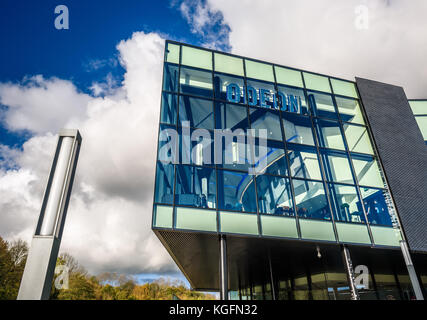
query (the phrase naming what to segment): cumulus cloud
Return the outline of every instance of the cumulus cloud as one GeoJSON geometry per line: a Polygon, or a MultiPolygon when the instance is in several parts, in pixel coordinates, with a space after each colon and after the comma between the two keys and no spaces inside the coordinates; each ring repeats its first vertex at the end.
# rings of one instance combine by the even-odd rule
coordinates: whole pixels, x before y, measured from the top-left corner
{"type": "MultiPolygon", "coordinates": [[[[154,169],[160,100],[164,39],[153,33],[135,32],[131,39],[121,41],[117,47],[122,65],[126,71],[123,83],[114,90],[103,90],[103,96],[92,96],[79,92],[71,81],[54,78],[47,79],[42,76],[31,77],[19,83],[0,84],[0,102],[8,107],[4,119],[6,125],[11,131],[30,130],[35,135],[22,145],[22,150],[1,146],[0,151],[3,162],[0,171],[0,234],[9,239],[21,237],[28,241],[33,234],[57,138],[56,134],[61,127],[75,127],[81,131],[83,141],[61,249],[73,255],[93,273],[108,271],[132,273],[151,272],[176,272],[177,268],[151,230],[152,195],[154,188],[154,169]]],[[[102,85],[110,88],[108,81],[102,85]]]]}
{"type": "Polygon", "coordinates": [[[229,25],[224,22],[223,16],[221,10],[216,10],[205,1],[197,0],[185,0],[178,3],[173,1],[172,5],[177,7],[184,19],[186,20],[190,27],[191,32],[200,36],[202,40],[202,46],[209,48],[227,51],[230,49],[228,36],[230,31],[229,25]]]}
{"type": "Polygon", "coordinates": [[[0,84],[0,103],[9,107],[4,114],[4,121],[7,128],[14,131],[21,130],[28,130],[36,134],[50,132],[56,132],[62,127],[67,124],[75,124],[80,123],[85,116],[86,107],[91,98],[86,94],[80,93],[73,83],[69,81],[55,78],[46,79],[41,75],[36,75],[25,79],[19,84],[10,83],[0,84]]]}
{"type": "MultiPolygon", "coordinates": [[[[306,0],[266,0],[262,1],[250,0],[208,0],[206,4],[211,12],[221,12],[225,23],[230,27],[229,37],[232,53],[353,80],[355,76],[364,77],[403,86],[409,98],[427,98],[427,71],[425,60],[427,53],[427,18],[427,2],[423,0],[346,0],[324,0],[320,1],[306,0]],[[361,6],[367,9],[368,29],[356,28],[364,10],[355,10],[361,6]]],[[[205,11],[194,11],[201,18],[193,17],[191,21],[196,22],[200,20],[207,26],[205,11]]],[[[211,17],[211,21],[215,21],[215,17],[211,17]]]]}

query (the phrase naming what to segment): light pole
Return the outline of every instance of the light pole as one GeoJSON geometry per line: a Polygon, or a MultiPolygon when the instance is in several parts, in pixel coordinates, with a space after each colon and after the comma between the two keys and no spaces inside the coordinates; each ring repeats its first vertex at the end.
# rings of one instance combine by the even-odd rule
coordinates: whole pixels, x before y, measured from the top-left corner
{"type": "Polygon", "coordinates": [[[33,237],[18,294],[18,300],[45,300],[49,298],[53,277],[64,225],[69,202],[78,158],[82,139],[78,130],[72,129],[62,129],[59,134],[57,145],[48,180],[35,233],[33,237]]]}

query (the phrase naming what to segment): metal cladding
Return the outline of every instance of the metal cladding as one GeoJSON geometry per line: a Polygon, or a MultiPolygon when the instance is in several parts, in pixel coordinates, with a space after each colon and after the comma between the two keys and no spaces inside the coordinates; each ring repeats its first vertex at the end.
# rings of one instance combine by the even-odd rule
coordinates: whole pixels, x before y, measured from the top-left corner
{"type": "Polygon", "coordinates": [[[403,88],[366,79],[356,78],[357,85],[378,151],[388,181],[389,187],[396,205],[403,228],[411,250],[423,252],[427,252],[427,194],[427,149],[422,135],[412,112],[403,88]]]}

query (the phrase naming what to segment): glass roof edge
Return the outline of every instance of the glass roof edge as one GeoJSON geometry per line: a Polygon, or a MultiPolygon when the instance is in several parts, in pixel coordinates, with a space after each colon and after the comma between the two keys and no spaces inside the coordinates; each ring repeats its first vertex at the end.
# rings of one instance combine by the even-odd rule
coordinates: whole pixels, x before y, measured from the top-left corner
{"type": "Polygon", "coordinates": [[[243,56],[234,54],[228,52],[207,48],[186,43],[173,40],[165,39],[165,44],[168,43],[179,45],[182,45],[198,49],[210,51],[214,53],[216,53],[226,55],[233,57],[242,59],[249,60],[256,62],[267,64],[274,66],[285,68],[301,72],[309,73],[312,74],[327,77],[333,79],[339,80],[356,84],[356,81],[354,81],[325,74],[315,72],[303,69],[299,69],[294,67],[283,65],[266,61],[248,57],[243,56]]]}

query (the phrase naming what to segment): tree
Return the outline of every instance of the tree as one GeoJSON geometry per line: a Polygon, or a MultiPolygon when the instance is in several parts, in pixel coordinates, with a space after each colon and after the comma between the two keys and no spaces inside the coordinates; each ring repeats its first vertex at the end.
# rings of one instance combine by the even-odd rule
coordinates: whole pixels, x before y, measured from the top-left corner
{"type": "Polygon", "coordinates": [[[20,240],[14,241],[10,243],[6,241],[0,236],[0,299],[7,299],[9,300],[16,299],[18,294],[20,284],[25,266],[28,253],[28,246],[24,241],[20,240]]]}

